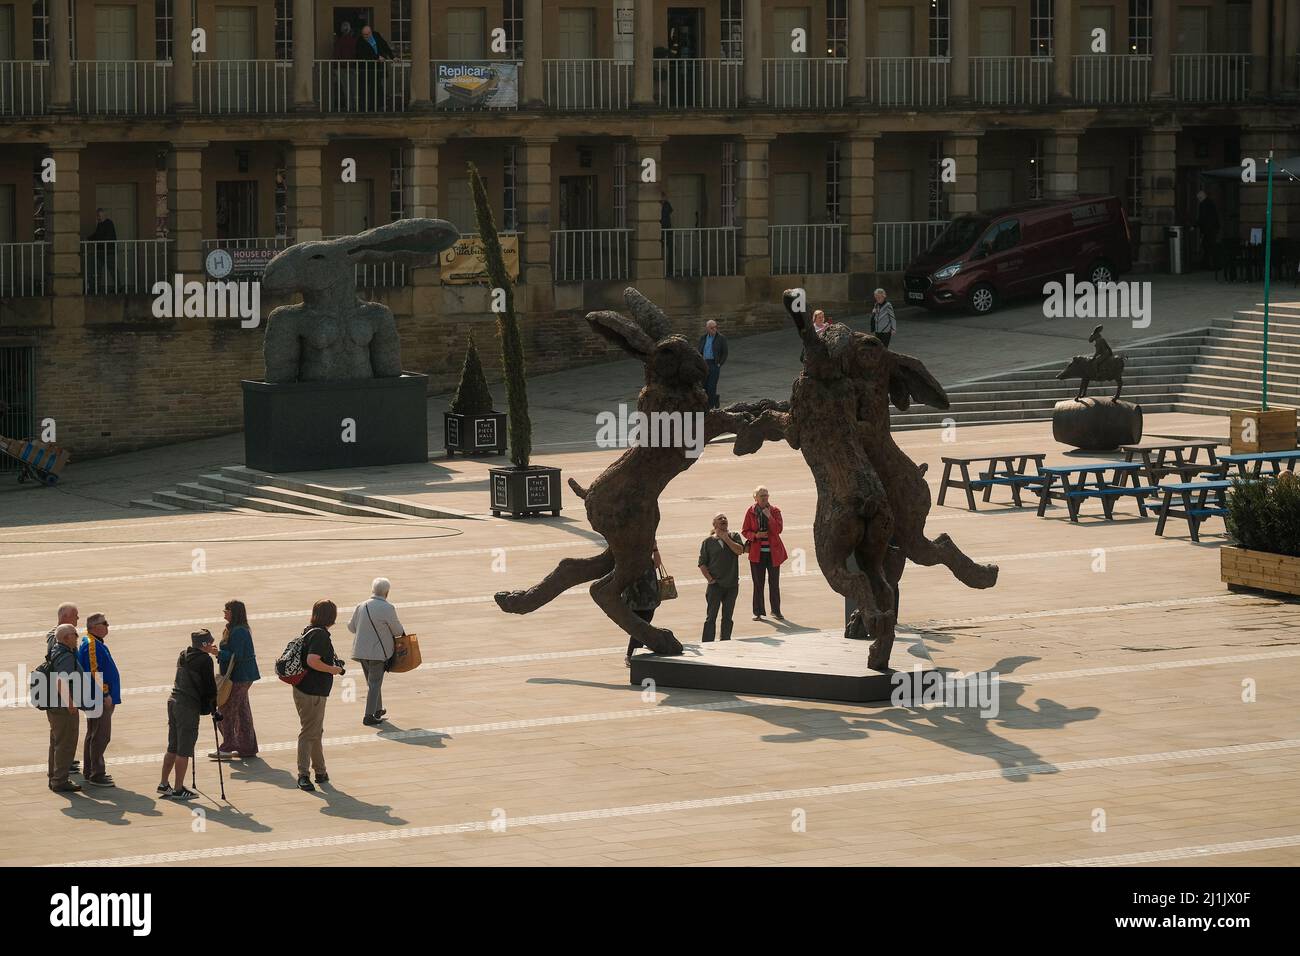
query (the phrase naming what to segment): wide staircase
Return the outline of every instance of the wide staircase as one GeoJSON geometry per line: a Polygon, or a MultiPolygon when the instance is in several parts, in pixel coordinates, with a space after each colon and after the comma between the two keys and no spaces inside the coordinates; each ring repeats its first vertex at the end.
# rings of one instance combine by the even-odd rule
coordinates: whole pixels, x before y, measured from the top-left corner
{"type": "MultiPolygon", "coordinates": [[[[1169,412],[1220,413],[1229,409],[1259,405],[1262,374],[1263,310],[1246,310],[1226,319],[1215,319],[1207,327],[1137,342],[1116,349],[1126,360],[1122,399],[1141,405],[1145,413],[1169,412]]],[[[1057,381],[1056,376],[1066,364],[1065,360],[963,382],[947,388],[952,407],[944,412],[916,405],[907,412],[893,411],[892,426],[895,430],[934,427],[949,421],[970,425],[1049,419],[1056,403],[1076,396],[1079,380],[1057,381]]],[[[1300,308],[1291,305],[1269,310],[1269,405],[1300,406],[1300,308]]],[[[1106,397],[1114,394],[1115,383],[1096,382],[1089,386],[1089,396],[1106,397]]]]}

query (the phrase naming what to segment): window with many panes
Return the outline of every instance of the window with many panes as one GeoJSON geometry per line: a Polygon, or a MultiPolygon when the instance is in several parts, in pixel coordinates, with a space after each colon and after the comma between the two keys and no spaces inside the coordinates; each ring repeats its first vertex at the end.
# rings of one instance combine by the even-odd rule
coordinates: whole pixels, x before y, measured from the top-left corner
{"type": "Polygon", "coordinates": [[[1035,56],[1053,56],[1053,14],[1054,0],[1030,0],[1030,55],[1035,56]]]}
{"type": "MultiPolygon", "coordinates": [[[[33,59],[39,62],[48,62],[50,58],[50,48],[49,21],[47,0],[33,0],[32,20],[33,26],[33,38],[32,49],[33,59]]],[[[70,3],[68,31],[70,54],[71,59],[76,59],[75,22],[74,4],[70,3]]]]}
{"type": "Polygon", "coordinates": [[[840,223],[841,197],[841,141],[837,139],[830,139],[827,144],[825,173],[826,177],[826,209],[827,221],[833,224],[840,223]]]}
{"type": "MultiPolygon", "coordinates": [[[[155,0],[155,60],[160,61],[172,61],[172,40],[173,34],[172,11],[172,0],[155,0]]],[[[190,2],[190,0],[177,0],[177,2],[190,2]]]]}
{"type": "Polygon", "coordinates": [[[503,170],[503,230],[510,232],[517,231],[518,227],[517,178],[517,147],[509,144],[506,148],[505,160],[503,170]]]}
{"type": "Polygon", "coordinates": [[[848,57],[848,22],[846,5],[848,0],[826,0],[826,57],[843,59],[848,57]]]}
{"type": "Polygon", "coordinates": [[[950,0],[930,0],[929,11],[929,57],[950,57],[950,0]]]}
{"type": "Polygon", "coordinates": [[[275,171],[274,200],[274,219],[275,237],[282,238],[288,236],[288,202],[287,171],[282,153],[275,171]]]}
{"type": "Polygon", "coordinates": [[[1038,136],[1033,136],[1030,143],[1029,170],[1030,199],[1037,200],[1043,198],[1043,175],[1042,142],[1038,136]]]}
{"type": "Polygon", "coordinates": [[[403,179],[404,174],[403,153],[402,149],[392,149],[390,153],[389,222],[395,222],[405,217],[404,203],[405,197],[403,179]]]}
{"type": "Polygon", "coordinates": [[[741,60],[743,48],[743,0],[722,0],[721,7],[721,58],[741,60]]]}
{"type": "Polygon", "coordinates": [[[52,210],[50,199],[50,186],[44,180],[44,161],[49,154],[39,153],[35,158],[33,173],[33,241],[44,242],[52,236],[50,217],[52,210]]]}
{"type": "Polygon", "coordinates": [[[1132,218],[1137,219],[1141,217],[1143,209],[1143,183],[1142,142],[1140,136],[1132,136],[1129,143],[1128,186],[1129,213],[1132,218]]]}
{"type": "Polygon", "coordinates": [[[410,52],[411,28],[410,11],[410,0],[390,0],[390,31],[389,42],[396,58],[409,60],[410,52]]]}
{"type": "Polygon", "coordinates": [[[523,7],[523,0],[503,0],[503,26],[505,34],[506,46],[505,58],[519,60],[523,58],[524,31],[523,7]]]}
{"type": "Polygon", "coordinates": [[[289,61],[293,59],[292,45],[293,41],[292,14],[292,0],[276,0],[275,11],[275,59],[281,61],[289,61]]]}
{"type": "Polygon", "coordinates": [[[927,213],[930,221],[940,221],[947,218],[947,195],[943,188],[942,173],[944,157],[943,144],[941,139],[936,138],[932,143],[930,151],[929,176],[927,186],[927,213]]]}
{"type": "Polygon", "coordinates": [[[629,151],[628,144],[624,142],[614,143],[613,152],[613,187],[614,209],[614,227],[620,229],[627,228],[627,170],[629,151]]]}
{"type": "Polygon", "coordinates": [[[1130,53],[1137,55],[1147,55],[1151,54],[1152,30],[1152,17],[1151,0],[1130,0],[1128,21],[1130,42],[1130,53]]]}
{"type": "Polygon", "coordinates": [[[735,142],[728,140],[722,143],[721,188],[721,225],[733,228],[736,224],[738,167],[738,155],[735,142]]]}

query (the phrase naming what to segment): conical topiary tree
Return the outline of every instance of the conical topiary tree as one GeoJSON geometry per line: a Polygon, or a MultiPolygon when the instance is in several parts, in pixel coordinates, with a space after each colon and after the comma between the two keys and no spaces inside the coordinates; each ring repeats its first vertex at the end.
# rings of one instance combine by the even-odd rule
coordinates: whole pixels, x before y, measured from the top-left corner
{"type": "Polygon", "coordinates": [[[504,308],[497,313],[497,331],[500,338],[508,404],[510,458],[516,467],[523,468],[529,466],[531,453],[531,428],[526,391],[524,357],[518,322],[514,307],[513,287],[507,273],[485,186],[473,162],[468,164],[471,191],[474,203],[479,234],[484,248],[486,270],[492,287],[504,296],[504,308]]]}
{"type": "Polygon", "coordinates": [[[481,415],[493,411],[493,399],[487,384],[472,332],[470,334],[459,384],[450,406],[451,413],[469,416],[481,415]]]}

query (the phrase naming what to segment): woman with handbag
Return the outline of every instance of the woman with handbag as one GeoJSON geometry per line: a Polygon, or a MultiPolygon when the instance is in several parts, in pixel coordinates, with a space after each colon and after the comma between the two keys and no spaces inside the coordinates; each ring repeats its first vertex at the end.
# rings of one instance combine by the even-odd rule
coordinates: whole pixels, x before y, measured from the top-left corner
{"type": "MultiPolygon", "coordinates": [[[[622,592],[621,598],[636,615],[648,623],[652,621],[655,611],[661,602],[676,596],[675,584],[664,570],[659,550],[656,543],[652,550],[652,565],[644,574],[622,592]]],[[[629,642],[625,659],[625,666],[631,667],[631,657],[637,647],[644,646],[633,637],[629,642]]]]}
{"type": "Polygon", "coordinates": [[[217,750],[208,754],[211,759],[220,759],[230,757],[250,758],[256,756],[258,747],[249,698],[250,685],[260,679],[246,608],[242,601],[232,600],[225,604],[223,614],[227,623],[218,650],[217,708],[222,718],[218,724],[222,738],[217,750]]]}
{"type": "Polygon", "coordinates": [[[374,726],[383,723],[386,712],[382,705],[382,685],[386,671],[391,669],[398,637],[405,633],[392,604],[387,600],[391,586],[389,579],[377,578],[372,583],[372,595],[368,600],[357,605],[348,624],[349,631],[355,635],[351,657],[360,664],[367,683],[367,697],[363,725],[374,726]]]}

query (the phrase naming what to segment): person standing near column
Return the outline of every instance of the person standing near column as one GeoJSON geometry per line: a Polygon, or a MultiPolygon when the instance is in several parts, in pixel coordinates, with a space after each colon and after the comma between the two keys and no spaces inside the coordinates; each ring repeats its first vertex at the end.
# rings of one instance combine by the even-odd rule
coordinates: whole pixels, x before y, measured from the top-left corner
{"type": "Polygon", "coordinates": [[[114,787],[113,778],[107,774],[104,756],[112,734],[112,719],[115,707],[121,703],[121,685],[119,672],[106,643],[110,624],[103,613],[94,613],[87,618],[87,636],[82,639],[78,653],[78,661],[89,682],[98,682],[102,695],[102,708],[98,716],[87,716],[83,755],[83,779],[90,784],[102,787],[114,787]]]}
{"type": "Polygon", "coordinates": [[[706,619],[702,634],[702,642],[712,642],[715,637],[716,620],[720,608],[722,613],[721,640],[730,641],[733,627],[732,615],[738,592],[738,557],[744,549],[744,542],[740,535],[728,530],[728,518],[720,513],[713,518],[712,533],[701,544],[698,566],[707,582],[706,597],[706,619]]]}
{"type": "Polygon", "coordinates": [[[782,622],[779,583],[780,566],[788,556],[780,537],[783,525],[780,509],[770,504],[768,489],[761,486],[754,490],[755,504],[748,509],[743,523],[742,534],[748,546],[749,563],[753,582],[753,620],[761,620],[765,615],[763,590],[765,575],[768,579],[773,617],[782,622]]]}
{"type": "Polygon", "coordinates": [[[721,369],[727,358],[728,348],[726,338],[720,333],[717,321],[710,318],[706,324],[706,332],[699,340],[699,349],[706,362],[708,372],[705,384],[705,389],[708,395],[709,408],[714,409],[719,408],[718,385],[721,369]]]}
{"type": "Polygon", "coordinates": [[[887,299],[887,292],[882,288],[877,288],[874,293],[875,304],[871,312],[872,331],[885,347],[889,347],[892,336],[897,329],[897,324],[893,306],[887,299]]]}

